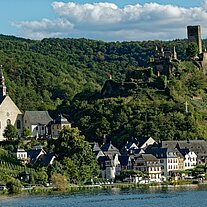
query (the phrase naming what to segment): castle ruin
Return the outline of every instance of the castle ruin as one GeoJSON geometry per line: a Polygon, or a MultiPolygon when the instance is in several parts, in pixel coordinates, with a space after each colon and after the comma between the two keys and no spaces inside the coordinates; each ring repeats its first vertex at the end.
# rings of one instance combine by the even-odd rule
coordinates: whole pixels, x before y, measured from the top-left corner
{"type": "Polygon", "coordinates": [[[200,25],[195,25],[197,26],[187,26],[187,34],[189,42],[193,42],[197,43],[199,52],[200,55],[202,52],[202,43],[201,34],[201,30],[200,25]]]}

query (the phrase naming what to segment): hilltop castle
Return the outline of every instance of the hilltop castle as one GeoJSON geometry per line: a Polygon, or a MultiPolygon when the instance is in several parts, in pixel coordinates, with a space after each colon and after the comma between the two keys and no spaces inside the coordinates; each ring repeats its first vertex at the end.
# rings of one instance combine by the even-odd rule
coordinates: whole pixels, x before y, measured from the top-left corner
{"type": "MultiPolygon", "coordinates": [[[[106,95],[118,94],[120,95],[127,91],[132,89],[136,89],[138,86],[141,87],[144,85],[160,89],[164,89],[165,85],[164,80],[162,80],[163,76],[168,79],[169,79],[175,75],[177,75],[176,68],[179,62],[180,62],[177,57],[176,47],[174,46],[172,51],[166,50],[162,47],[158,48],[156,45],[154,52],[153,50],[152,55],[149,60],[148,68],[139,68],[135,70],[131,70],[126,73],[126,77],[123,83],[119,83],[111,79],[106,81],[101,91],[102,95],[106,95]]],[[[194,42],[198,45],[198,49],[199,53],[198,56],[190,59],[201,71],[205,74],[207,70],[207,52],[202,50],[202,46],[201,31],[200,25],[195,26],[188,26],[187,29],[188,42],[194,42]]]]}

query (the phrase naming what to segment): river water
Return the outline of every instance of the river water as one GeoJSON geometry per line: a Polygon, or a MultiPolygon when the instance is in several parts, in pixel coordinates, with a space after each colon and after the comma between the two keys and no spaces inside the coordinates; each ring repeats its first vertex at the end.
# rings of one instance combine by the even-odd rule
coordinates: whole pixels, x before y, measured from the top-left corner
{"type": "Polygon", "coordinates": [[[172,186],[168,187],[153,187],[138,189],[110,189],[94,190],[81,192],[60,194],[44,195],[27,195],[4,197],[0,197],[0,206],[3,207],[169,207],[203,207],[207,205],[207,186],[205,185],[197,186],[199,185],[193,185],[189,186],[182,186],[176,187],[172,186]]]}

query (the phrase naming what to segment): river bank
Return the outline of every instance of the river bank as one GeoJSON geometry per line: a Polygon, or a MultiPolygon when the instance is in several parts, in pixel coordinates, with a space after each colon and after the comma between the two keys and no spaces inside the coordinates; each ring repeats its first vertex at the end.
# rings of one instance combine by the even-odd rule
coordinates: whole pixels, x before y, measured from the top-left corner
{"type": "MultiPolygon", "coordinates": [[[[115,188],[120,189],[133,189],[140,188],[140,189],[152,187],[174,187],[187,186],[206,185],[207,187],[207,181],[205,182],[200,183],[197,181],[190,181],[182,180],[184,181],[180,181],[172,182],[174,181],[169,182],[155,183],[144,184],[124,183],[103,184],[95,185],[70,185],[66,190],[62,191],[58,191],[55,187],[35,186],[27,188],[22,188],[21,192],[17,194],[32,194],[30,195],[39,194],[49,194],[62,192],[63,193],[77,192],[93,190],[104,189],[111,189],[115,188]]],[[[0,193],[0,198],[10,195],[8,191],[6,190],[1,190],[0,193]]]]}
{"type": "Polygon", "coordinates": [[[166,186],[162,185],[158,186],[148,186],[136,188],[99,188],[88,190],[83,190],[76,192],[55,192],[44,194],[36,194],[26,193],[18,195],[12,195],[0,198],[0,206],[9,207],[13,206],[18,207],[37,207],[58,207],[56,206],[65,207],[71,206],[82,207],[105,207],[106,205],[109,207],[125,207],[130,205],[130,207],[138,207],[136,206],[145,207],[162,207],[167,205],[172,207],[183,206],[190,206],[205,207],[207,202],[206,191],[207,193],[207,185],[194,185],[170,185],[166,186]]]}

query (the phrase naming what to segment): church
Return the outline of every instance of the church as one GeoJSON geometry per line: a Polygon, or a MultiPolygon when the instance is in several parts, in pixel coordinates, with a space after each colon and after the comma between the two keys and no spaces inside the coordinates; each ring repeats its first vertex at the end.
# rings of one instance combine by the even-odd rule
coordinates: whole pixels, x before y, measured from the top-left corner
{"type": "Polygon", "coordinates": [[[21,112],[20,110],[7,93],[7,92],[4,75],[3,76],[2,66],[0,66],[0,141],[6,140],[7,139],[3,136],[5,128],[10,124],[14,126],[18,131],[18,138],[21,138],[22,132],[24,128],[28,128],[31,132],[31,137],[38,139],[41,138],[45,138],[51,136],[51,124],[53,120],[50,116],[48,112],[49,111],[31,111],[21,112]]]}
{"type": "Polygon", "coordinates": [[[0,68],[0,141],[6,140],[5,139],[3,135],[5,127],[10,124],[16,127],[18,131],[18,136],[22,136],[21,135],[23,128],[23,114],[16,105],[11,98],[7,95],[7,91],[4,77],[2,69],[2,65],[0,68]]]}

